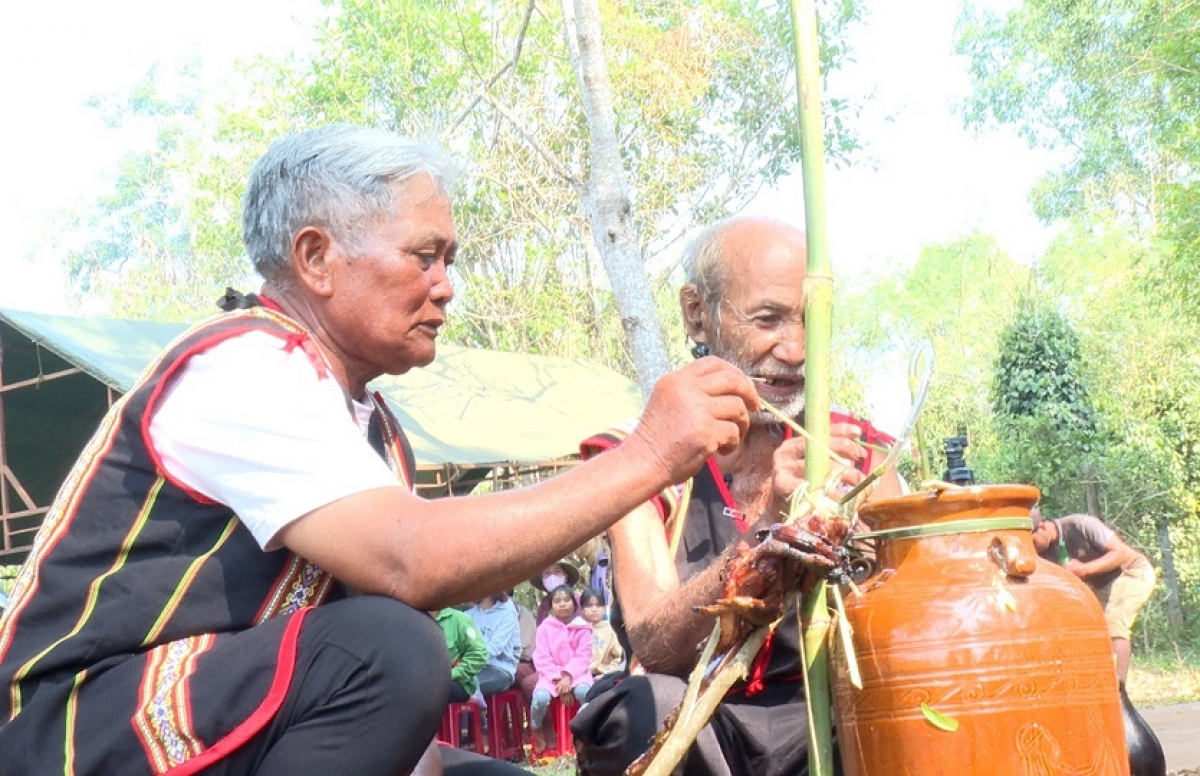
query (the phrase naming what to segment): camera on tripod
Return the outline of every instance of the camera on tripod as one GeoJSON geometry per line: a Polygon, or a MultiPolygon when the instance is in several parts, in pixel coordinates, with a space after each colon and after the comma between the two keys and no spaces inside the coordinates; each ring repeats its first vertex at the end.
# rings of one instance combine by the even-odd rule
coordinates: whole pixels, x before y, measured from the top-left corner
{"type": "Polygon", "coordinates": [[[966,464],[964,453],[969,444],[969,439],[964,433],[956,436],[948,437],[943,439],[947,465],[943,480],[959,486],[971,485],[975,483],[973,471],[966,464]]]}

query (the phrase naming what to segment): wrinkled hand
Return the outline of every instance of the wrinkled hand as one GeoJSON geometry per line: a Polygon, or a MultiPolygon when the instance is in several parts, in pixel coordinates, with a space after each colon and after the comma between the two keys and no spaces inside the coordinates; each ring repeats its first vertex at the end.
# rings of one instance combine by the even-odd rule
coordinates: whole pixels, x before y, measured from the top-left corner
{"type": "Polygon", "coordinates": [[[767,624],[783,614],[786,592],[796,588],[806,593],[819,580],[839,570],[847,572],[843,557],[836,548],[848,538],[849,522],[841,518],[822,518],[812,514],[802,525],[775,524],[759,532],[760,542],[751,548],[742,542],[724,559],[721,573],[722,597],[711,605],[698,607],[696,611],[721,617],[721,638],[717,648],[721,652],[745,637],[749,629],[767,624]]]}
{"type": "Polygon", "coordinates": [[[623,444],[621,448],[640,454],[672,484],[683,482],[698,471],[707,457],[713,454],[730,452],[739,444],[748,427],[750,413],[758,409],[758,397],[752,382],[737,368],[718,358],[707,356],[663,377],[657,383],[635,430],[623,444]]]}
{"type": "MultiPolygon", "coordinates": [[[[780,444],[773,457],[772,496],[771,515],[786,511],[792,493],[805,482],[807,440],[798,435],[780,444]]],[[[832,423],[830,429],[830,450],[839,456],[856,464],[869,456],[871,452],[859,443],[862,433],[859,426],[849,423],[832,423]]],[[[848,468],[840,474],[840,482],[847,490],[860,482],[864,475],[855,468],[848,468]]],[[[843,465],[831,459],[828,466],[831,473],[841,469],[843,465]]]]}

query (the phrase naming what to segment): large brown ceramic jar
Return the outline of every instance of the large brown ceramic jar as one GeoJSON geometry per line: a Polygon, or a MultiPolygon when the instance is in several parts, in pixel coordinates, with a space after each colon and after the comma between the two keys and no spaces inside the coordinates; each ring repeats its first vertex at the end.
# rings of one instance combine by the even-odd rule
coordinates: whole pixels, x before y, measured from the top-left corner
{"type": "Polygon", "coordinates": [[[1037,557],[1032,542],[1029,510],[1039,496],[1036,488],[1003,484],[916,494],[869,504],[860,515],[878,535],[878,571],[845,600],[862,687],[850,685],[845,654],[836,649],[834,695],[837,730],[846,776],[1126,776],[1129,772],[1113,657],[1102,611],[1094,594],[1072,574],[1037,557]]]}

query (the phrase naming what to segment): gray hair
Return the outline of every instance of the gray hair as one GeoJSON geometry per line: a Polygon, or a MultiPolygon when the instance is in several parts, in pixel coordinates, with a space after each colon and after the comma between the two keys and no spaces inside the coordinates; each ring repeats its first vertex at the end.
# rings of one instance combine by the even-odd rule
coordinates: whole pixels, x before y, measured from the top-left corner
{"type": "Polygon", "coordinates": [[[733,215],[713,223],[703,229],[685,248],[682,261],[686,282],[695,286],[700,293],[705,305],[715,315],[719,315],[719,309],[727,279],[725,265],[727,259],[725,233],[735,226],[752,224],[758,228],[783,230],[799,232],[795,227],[777,218],[766,216],[733,215]]]}
{"type": "Polygon", "coordinates": [[[732,219],[727,218],[709,225],[696,236],[685,248],[682,258],[682,263],[686,282],[695,286],[699,292],[706,308],[717,315],[724,285],[723,256],[724,246],[721,238],[724,231],[732,219]]]}
{"type": "Polygon", "coordinates": [[[290,266],[291,243],[296,233],[307,226],[321,226],[356,248],[355,229],[395,210],[395,187],[418,174],[426,174],[445,192],[451,187],[459,169],[440,147],[374,128],[337,124],[299,132],[277,140],[253,167],[243,202],[243,242],[253,265],[264,278],[275,279],[286,273],[290,266]]]}

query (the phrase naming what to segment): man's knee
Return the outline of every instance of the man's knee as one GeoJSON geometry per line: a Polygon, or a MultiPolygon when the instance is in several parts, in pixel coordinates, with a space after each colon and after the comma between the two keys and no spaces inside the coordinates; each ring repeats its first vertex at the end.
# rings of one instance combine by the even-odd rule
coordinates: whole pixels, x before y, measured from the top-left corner
{"type": "Polygon", "coordinates": [[[410,702],[414,696],[429,699],[433,705],[444,705],[450,669],[446,644],[440,628],[428,615],[392,599],[380,596],[356,596],[321,607],[310,615],[312,630],[306,622],[306,634],[311,641],[342,651],[362,664],[371,683],[384,693],[410,702]]]}
{"type": "Polygon", "coordinates": [[[630,763],[647,749],[665,713],[674,707],[682,696],[683,682],[672,677],[654,676],[628,677],[612,688],[594,697],[577,714],[571,725],[571,729],[578,742],[577,752],[581,770],[592,776],[623,773],[630,763]]]}

